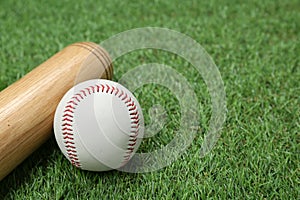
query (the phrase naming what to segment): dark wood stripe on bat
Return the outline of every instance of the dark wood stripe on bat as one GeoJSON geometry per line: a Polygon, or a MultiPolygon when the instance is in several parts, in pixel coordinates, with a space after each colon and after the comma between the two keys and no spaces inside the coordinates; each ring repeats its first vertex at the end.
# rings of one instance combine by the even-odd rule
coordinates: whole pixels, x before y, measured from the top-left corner
{"type": "Polygon", "coordinates": [[[110,78],[109,73],[107,70],[108,69],[104,66],[106,66],[103,62],[100,56],[93,51],[94,50],[97,48],[93,47],[93,49],[90,49],[88,46],[81,43],[77,43],[75,44],[70,45],[72,46],[76,46],[81,47],[89,51],[94,55],[96,56],[103,66],[106,74],[106,77],[110,78]]]}
{"type": "Polygon", "coordinates": [[[81,42],[81,43],[90,47],[98,52],[101,56],[102,57],[103,57],[107,64],[110,75],[110,79],[112,79],[113,71],[112,72],[113,68],[111,66],[112,64],[111,59],[110,61],[109,56],[104,50],[103,51],[101,47],[99,48],[95,48],[93,44],[88,42],[81,42]]]}

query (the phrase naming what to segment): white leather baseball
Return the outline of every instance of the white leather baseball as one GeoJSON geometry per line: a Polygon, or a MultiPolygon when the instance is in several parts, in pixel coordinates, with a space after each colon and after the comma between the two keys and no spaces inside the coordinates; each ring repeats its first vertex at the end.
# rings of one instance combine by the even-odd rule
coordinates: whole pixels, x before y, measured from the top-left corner
{"type": "Polygon", "coordinates": [[[142,140],[144,128],[144,121],[142,111],[138,102],[131,92],[123,86],[118,83],[112,81],[99,79],[95,79],[80,83],[69,90],[64,96],[57,107],[54,119],[54,131],[56,140],[61,150],[65,156],[72,164],[81,169],[95,171],[105,171],[119,168],[126,164],[137,150],[142,140]]]}

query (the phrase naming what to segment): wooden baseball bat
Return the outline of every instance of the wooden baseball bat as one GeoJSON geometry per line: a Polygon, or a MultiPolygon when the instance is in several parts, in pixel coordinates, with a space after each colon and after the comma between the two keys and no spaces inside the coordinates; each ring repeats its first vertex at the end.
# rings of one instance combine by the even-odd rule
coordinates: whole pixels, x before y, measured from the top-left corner
{"type": "Polygon", "coordinates": [[[52,133],[52,127],[55,110],[60,100],[67,91],[77,83],[94,78],[112,79],[113,70],[110,57],[106,51],[95,43],[87,42],[71,44],[37,67],[21,79],[0,92],[0,181],[28,156],[48,139],[52,133]]]}

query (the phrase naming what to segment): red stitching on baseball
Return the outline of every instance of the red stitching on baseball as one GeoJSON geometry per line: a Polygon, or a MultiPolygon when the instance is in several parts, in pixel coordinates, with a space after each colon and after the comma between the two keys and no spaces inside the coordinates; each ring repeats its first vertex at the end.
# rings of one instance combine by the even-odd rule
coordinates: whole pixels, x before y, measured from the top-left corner
{"type": "MultiPolygon", "coordinates": [[[[123,160],[122,166],[123,166],[130,160],[131,156],[134,151],[134,148],[136,144],[138,135],[139,135],[139,122],[140,122],[138,109],[133,100],[129,97],[125,102],[127,105],[128,109],[130,113],[131,123],[131,128],[135,129],[131,131],[130,137],[126,154],[124,157],[124,162],[123,160]]],[[[123,98],[124,101],[127,98],[123,98]]]]}
{"type": "Polygon", "coordinates": [[[73,104],[77,106],[78,105],[74,100],[73,102],[72,100],[67,103],[69,104],[73,104]]]}
{"type": "Polygon", "coordinates": [[[111,86],[111,90],[110,94],[112,94],[114,92],[115,88],[116,87],[111,86]]]}
{"type": "MultiPolygon", "coordinates": [[[[79,93],[75,95],[78,96],[83,100],[84,98],[81,93],[79,93]]],[[[81,92],[82,92],[82,91],[81,90],[81,92]]]]}
{"type": "Polygon", "coordinates": [[[132,121],[133,124],[138,124],[139,122],[139,118],[138,120],[132,121]]]}
{"type": "Polygon", "coordinates": [[[71,161],[73,165],[77,167],[81,167],[81,164],[79,162],[75,161],[71,161]]]}
{"type": "MultiPolygon", "coordinates": [[[[125,101],[126,104],[132,101],[131,97],[128,97],[130,98],[126,100],[128,101],[125,101]]],[[[128,107],[128,106],[127,105],[127,107],[128,107]]]]}
{"type": "Polygon", "coordinates": [[[81,164],[78,157],[74,140],[74,135],[72,127],[74,110],[80,101],[79,96],[83,100],[87,95],[87,91],[90,96],[92,90],[92,93],[99,92],[103,92],[114,95],[120,99],[124,102],[128,109],[131,121],[131,129],[133,129],[130,133],[126,151],[123,157],[123,161],[121,162],[121,166],[125,165],[129,160],[134,152],[135,146],[137,142],[137,137],[139,133],[139,128],[140,124],[139,113],[134,101],[129,95],[122,90],[117,87],[110,85],[106,84],[102,84],[98,85],[96,84],[88,87],[82,90],[77,94],[71,97],[71,100],[67,104],[65,108],[63,117],[62,121],[64,122],[62,125],[63,137],[67,154],[70,160],[73,165],[80,168],[81,164]]]}
{"type": "Polygon", "coordinates": [[[139,124],[132,123],[131,126],[131,128],[138,129],[139,128],[139,124]]]}
{"type": "Polygon", "coordinates": [[[68,134],[67,136],[63,137],[66,141],[66,139],[74,140],[74,138],[69,136],[68,134]]]}
{"type": "Polygon", "coordinates": [[[61,126],[72,126],[72,125],[68,123],[65,123],[61,126]]]}
{"type": "Polygon", "coordinates": [[[121,98],[121,97],[124,93],[122,89],[121,92],[121,94],[117,97],[121,98]]]}
{"type": "MultiPolygon", "coordinates": [[[[68,144],[76,144],[74,142],[67,140],[63,143],[68,144]]],[[[71,147],[73,147],[72,145],[71,147]]],[[[74,148],[75,148],[75,147],[74,146],[74,148]]]]}
{"type": "Polygon", "coordinates": [[[96,84],[97,92],[99,92],[100,88],[100,87],[101,86],[97,85],[96,84]]]}
{"type": "Polygon", "coordinates": [[[132,102],[129,104],[128,103],[128,107],[131,106],[135,106],[134,101],[130,101],[132,102]]]}
{"type": "Polygon", "coordinates": [[[135,115],[135,116],[139,113],[136,111],[129,114],[131,115],[135,115]]]}
{"type": "Polygon", "coordinates": [[[117,87],[116,90],[115,96],[117,96],[118,92],[119,94],[119,89],[117,87]]]}
{"type": "Polygon", "coordinates": [[[77,96],[73,96],[72,99],[74,99],[78,101],[79,102],[80,102],[79,98],[77,96]]]}
{"type": "Polygon", "coordinates": [[[77,151],[76,150],[68,149],[67,148],[67,152],[71,152],[76,153],[77,151]]]}
{"type": "MultiPolygon", "coordinates": [[[[80,90],[81,94],[82,92],[85,97],[87,96],[87,95],[85,91],[84,90],[80,90]]],[[[83,99],[84,99],[82,95],[80,94],[79,94],[82,98],[83,99]]]]}
{"type": "Polygon", "coordinates": [[[74,113],[74,111],[70,109],[67,109],[63,111],[66,112],[64,113],[69,112],[74,113]]]}
{"type": "Polygon", "coordinates": [[[65,119],[64,117],[62,121],[64,122],[65,121],[69,122],[73,122],[73,120],[68,118],[69,117],[65,117],[65,119]]]}
{"type": "Polygon", "coordinates": [[[134,149],[133,147],[128,147],[127,150],[131,152],[135,150],[134,149]]]}
{"type": "Polygon", "coordinates": [[[107,93],[108,93],[110,89],[109,85],[106,84],[107,89],[106,92],[107,93]]]}
{"type": "Polygon", "coordinates": [[[72,105],[67,105],[66,108],[75,109],[72,105]]]}
{"type": "Polygon", "coordinates": [[[73,153],[67,153],[68,155],[76,158],[77,155],[73,153]]]}
{"type": "MultiPolygon", "coordinates": [[[[71,100],[67,103],[67,104],[65,108],[64,113],[62,121],[64,122],[62,125],[64,143],[67,145],[65,145],[68,156],[72,164],[77,167],[81,167],[81,163],[77,161],[79,160],[76,153],[77,153],[74,141],[74,136],[72,127],[74,110],[75,110],[77,105],[78,105],[75,101],[71,100]]],[[[80,102],[79,98],[84,99],[82,95],[86,96],[86,94],[84,90],[81,90],[80,93],[75,94],[71,99],[74,99],[80,102]]]]}
{"type": "Polygon", "coordinates": [[[123,102],[128,96],[126,92],[125,95],[122,99],[123,102]]]}
{"type": "MultiPolygon", "coordinates": [[[[136,110],[136,105],[132,106],[134,107],[129,108],[129,112],[130,111],[136,110]]],[[[128,107],[130,107],[129,105],[128,107]]]]}
{"type": "Polygon", "coordinates": [[[92,93],[95,93],[95,88],[94,90],[95,87],[94,86],[90,86],[91,90],[92,88],[92,93]]]}
{"type": "Polygon", "coordinates": [[[90,88],[85,88],[85,90],[87,90],[89,94],[90,96],[91,94],[90,88]]]}
{"type": "Polygon", "coordinates": [[[73,116],[67,113],[62,116],[64,117],[71,117],[73,116]]]}
{"type": "MultiPolygon", "coordinates": [[[[83,101],[84,97],[81,95],[83,94],[77,93],[76,96],[79,96],[83,101]]],[[[82,92],[81,90],[80,92],[82,92]]]]}
{"type": "Polygon", "coordinates": [[[73,160],[78,161],[79,159],[78,158],[73,156],[68,156],[73,160]]]}
{"type": "Polygon", "coordinates": [[[131,146],[135,146],[136,142],[133,143],[127,145],[131,146]]]}
{"type": "Polygon", "coordinates": [[[67,127],[64,127],[63,126],[62,131],[73,131],[73,130],[67,127]]]}
{"type": "Polygon", "coordinates": [[[66,150],[70,149],[68,150],[76,150],[76,147],[72,145],[68,144],[64,146],[67,148],[66,150]]]}
{"type": "Polygon", "coordinates": [[[139,118],[139,116],[138,115],[134,115],[134,116],[130,118],[133,120],[138,120],[139,118]]]}

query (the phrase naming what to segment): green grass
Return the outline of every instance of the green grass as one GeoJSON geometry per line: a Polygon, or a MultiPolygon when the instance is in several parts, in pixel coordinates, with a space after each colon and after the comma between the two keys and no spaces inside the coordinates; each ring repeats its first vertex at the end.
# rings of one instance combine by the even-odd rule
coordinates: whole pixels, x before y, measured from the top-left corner
{"type": "MultiPolygon", "coordinates": [[[[298,0],[274,1],[270,0],[246,2],[237,0],[229,1],[167,1],[151,3],[127,1],[107,1],[82,1],[75,3],[68,1],[1,1],[0,6],[0,90],[4,89],[68,44],[79,41],[91,41],[99,43],[109,37],[120,32],[134,28],[150,26],[164,27],[179,31],[190,36],[200,43],[212,57],[217,65],[221,74],[226,88],[227,104],[227,120],[222,130],[221,136],[212,152],[203,158],[199,158],[202,137],[207,129],[210,116],[210,98],[204,83],[195,70],[186,70],[188,65],[183,59],[166,52],[145,50],[131,53],[120,58],[115,63],[115,77],[116,81],[127,71],[143,63],[155,62],[168,64],[185,76],[196,93],[202,106],[200,120],[201,129],[190,147],[181,157],[169,166],[156,172],[141,174],[130,174],[114,171],[103,173],[95,173],[78,170],[71,166],[61,153],[53,137],[0,183],[0,199],[147,199],[188,199],[192,198],[233,199],[300,199],[300,108],[300,61],[300,4],[298,0]]],[[[155,104],[165,105],[168,115],[167,124],[156,136],[143,142],[140,151],[147,152],[165,145],[172,139],[174,130],[178,128],[179,110],[176,99],[167,89],[160,86],[149,85],[136,91],[144,111],[146,122],[150,123],[148,111],[155,104]]]]}

